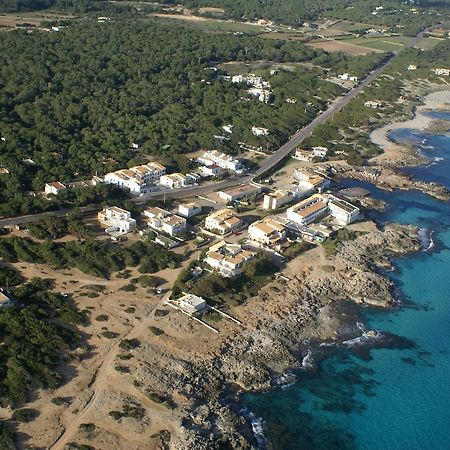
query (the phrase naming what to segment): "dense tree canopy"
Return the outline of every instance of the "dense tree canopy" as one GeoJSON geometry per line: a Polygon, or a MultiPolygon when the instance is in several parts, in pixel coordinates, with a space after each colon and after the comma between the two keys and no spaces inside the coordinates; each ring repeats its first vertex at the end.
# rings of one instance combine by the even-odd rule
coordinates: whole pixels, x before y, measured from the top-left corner
{"type": "MultiPolygon", "coordinates": [[[[35,32],[31,34],[21,31],[0,34],[0,52],[2,56],[0,77],[0,164],[11,172],[0,174],[0,215],[11,215],[48,209],[51,205],[41,198],[24,195],[27,191],[42,189],[45,182],[83,179],[142,161],[149,157],[172,159],[181,153],[198,149],[220,147],[232,152],[238,151],[238,141],[273,148],[282,143],[295,130],[312,119],[341,89],[319,77],[320,70],[301,67],[273,78],[274,104],[270,105],[247,99],[244,89],[220,78],[220,72],[208,69],[213,64],[230,61],[313,62],[334,72],[350,69],[362,75],[381,59],[380,55],[352,58],[341,55],[330,55],[297,42],[270,41],[257,38],[218,34],[209,34],[178,26],[149,21],[119,21],[115,23],[100,24],[86,19],[59,33],[35,32]],[[230,123],[236,126],[230,140],[219,141],[214,137],[223,133],[222,126],[230,123]],[[253,125],[269,128],[272,134],[267,138],[257,138],[250,132],[253,125]],[[141,144],[137,151],[129,147],[133,141],[141,144]],[[287,97],[298,99],[296,104],[284,102],[287,97]]],[[[100,201],[105,195],[100,187],[96,190],[81,189],[64,193],[57,201],[80,205],[100,201]]],[[[186,162],[178,159],[176,165],[186,166],[186,162]]]]}
{"type": "Polygon", "coordinates": [[[64,352],[68,352],[77,340],[76,334],[56,323],[53,319],[59,319],[64,322],[79,323],[84,320],[82,315],[71,305],[70,300],[48,290],[48,285],[42,280],[34,279],[15,290],[14,297],[17,303],[16,307],[1,309],[0,314],[0,337],[2,344],[0,348],[0,405],[17,404],[26,401],[27,394],[31,388],[38,387],[46,388],[55,387],[61,382],[61,376],[56,369],[64,352]]]}

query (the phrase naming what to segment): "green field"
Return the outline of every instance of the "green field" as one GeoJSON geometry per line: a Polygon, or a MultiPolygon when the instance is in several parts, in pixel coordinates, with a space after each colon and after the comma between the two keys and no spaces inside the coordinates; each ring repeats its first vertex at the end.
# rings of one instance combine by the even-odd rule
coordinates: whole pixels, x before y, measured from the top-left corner
{"type": "Polygon", "coordinates": [[[368,29],[373,28],[377,29],[382,27],[375,25],[364,23],[353,22],[347,21],[341,21],[331,26],[330,28],[333,29],[350,32],[357,30],[368,29]]]}
{"type": "Polygon", "coordinates": [[[416,48],[420,48],[425,50],[429,50],[433,48],[440,43],[444,41],[444,39],[433,38],[427,37],[423,37],[418,40],[415,46],[416,48]]]}
{"type": "Polygon", "coordinates": [[[152,15],[152,17],[157,17],[162,20],[179,21],[186,24],[200,29],[204,31],[227,32],[239,32],[247,34],[252,34],[256,35],[261,33],[264,31],[264,27],[242,23],[222,20],[191,16],[187,16],[171,14],[171,15],[166,14],[164,15],[152,15]]]}
{"type": "Polygon", "coordinates": [[[408,37],[402,36],[376,36],[378,37],[356,38],[350,38],[338,39],[345,42],[363,47],[381,51],[390,52],[396,51],[409,41],[408,37]]]}

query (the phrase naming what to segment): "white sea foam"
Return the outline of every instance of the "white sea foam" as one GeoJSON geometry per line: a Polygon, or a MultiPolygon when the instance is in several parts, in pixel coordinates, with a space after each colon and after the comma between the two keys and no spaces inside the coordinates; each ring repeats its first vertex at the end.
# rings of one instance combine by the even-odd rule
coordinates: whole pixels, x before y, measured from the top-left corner
{"type": "Polygon", "coordinates": [[[276,386],[280,386],[284,389],[293,384],[297,381],[297,379],[294,373],[290,372],[287,372],[274,379],[274,383],[276,386]]]}
{"type": "Polygon", "coordinates": [[[314,368],[313,360],[314,362],[313,354],[311,350],[308,350],[307,354],[305,356],[302,361],[302,368],[305,369],[309,369],[314,368]]]}
{"type": "Polygon", "coordinates": [[[253,433],[258,445],[259,450],[264,450],[266,447],[266,443],[267,441],[265,435],[264,437],[264,432],[263,421],[261,417],[257,417],[252,413],[250,413],[250,421],[253,433]]]}
{"type": "Polygon", "coordinates": [[[434,245],[433,235],[434,231],[432,229],[431,232],[428,228],[424,227],[423,228],[419,228],[418,236],[421,244],[422,250],[423,251],[427,251],[433,248],[435,244],[434,245]]]}

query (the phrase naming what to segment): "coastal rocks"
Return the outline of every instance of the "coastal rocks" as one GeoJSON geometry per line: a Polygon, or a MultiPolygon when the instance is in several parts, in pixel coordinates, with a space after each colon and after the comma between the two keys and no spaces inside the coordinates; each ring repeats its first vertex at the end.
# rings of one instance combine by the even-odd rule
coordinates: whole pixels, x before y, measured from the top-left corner
{"type": "Polygon", "coordinates": [[[446,201],[450,200],[450,192],[443,186],[436,183],[428,183],[421,181],[415,180],[406,174],[398,171],[398,167],[403,166],[413,166],[428,161],[423,158],[415,157],[413,160],[405,159],[401,163],[397,162],[391,166],[387,165],[381,166],[371,166],[370,169],[373,170],[377,169],[378,176],[374,177],[368,175],[366,167],[355,167],[345,173],[345,178],[350,178],[365,181],[369,181],[379,188],[384,190],[391,191],[396,189],[405,190],[417,189],[440,200],[446,201]]]}

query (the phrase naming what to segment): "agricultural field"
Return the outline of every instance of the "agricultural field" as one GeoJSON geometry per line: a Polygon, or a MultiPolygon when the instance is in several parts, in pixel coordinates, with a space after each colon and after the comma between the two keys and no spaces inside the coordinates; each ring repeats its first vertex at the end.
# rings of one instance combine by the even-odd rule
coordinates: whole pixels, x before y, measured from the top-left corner
{"type": "Polygon", "coordinates": [[[17,26],[23,25],[27,24],[32,26],[39,27],[43,21],[46,21],[62,19],[66,20],[74,18],[73,16],[64,15],[58,14],[45,13],[31,12],[20,14],[0,14],[0,27],[13,28],[17,26]]]}
{"type": "Polygon", "coordinates": [[[228,32],[234,32],[250,34],[258,34],[264,31],[264,27],[263,26],[231,21],[208,18],[192,15],[169,14],[153,13],[151,17],[157,17],[161,19],[183,21],[190,25],[197,27],[205,31],[228,32]]]}
{"type": "Polygon", "coordinates": [[[365,55],[369,54],[373,52],[379,52],[381,51],[346,42],[348,41],[330,40],[326,41],[318,41],[307,44],[314,48],[318,48],[323,50],[327,52],[340,52],[345,53],[351,55],[365,55]]]}
{"type": "Polygon", "coordinates": [[[332,29],[347,32],[351,32],[359,30],[366,30],[372,28],[378,29],[383,28],[378,25],[369,24],[365,23],[361,23],[348,21],[338,21],[329,28],[332,29]]]}
{"type": "Polygon", "coordinates": [[[425,50],[430,50],[432,49],[443,41],[444,39],[432,37],[421,37],[417,42],[415,46],[417,48],[419,48],[425,50]]]}

